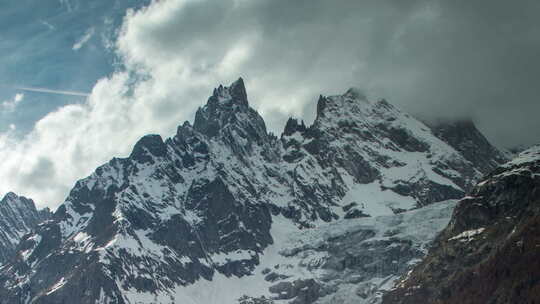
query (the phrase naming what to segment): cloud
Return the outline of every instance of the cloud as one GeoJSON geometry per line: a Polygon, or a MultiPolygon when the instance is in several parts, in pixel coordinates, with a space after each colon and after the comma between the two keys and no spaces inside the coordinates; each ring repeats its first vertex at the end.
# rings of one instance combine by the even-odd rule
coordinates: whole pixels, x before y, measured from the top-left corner
{"type": "Polygon", "coordinates": [[[45,157],[39,157],[37,161],[34,166],[31,167],[30,171],[26,173],[22,176],[21,180],[29,189],[36,188],[48,188],[50,179],[55,177],[55,170],[54,163],[49,159],[45,157]]]}
{"type": "Polygon", "coordinates": [[[23,100],[24,98],[24,94],[20,93],[17,93],[12,99],[3,101],[1,104],[2,111],[5,112],[9,113],[14,111],[17,107],[23,100]]]}
{"type": "Polygon", "coordinates": [[[93,37],[95,33],[95,29],[92,27],[93,28],[89,28],[85,33],[72,47],[73,50],[76,51],[80,49],[93,37]]]}
{"type": "Polygon", "coordinates": [[[288,115],[312,118],[316,109],[313,105],[319,94],[338,94],[353,86],[362,88],[371,99],[383,97],[409,111],[427,117],[472,117],[491,138],[504,145],[537,141],[540,124],[538,119],[540,87],[535,84],[540,65],[537,55],[540,51],[537,2],[525,1],[518,6],[505,1],[475,1],[379,0],[375,1],[277,0],[246,1],[242,0],[166,0],[152,2],[149,6],[126,15],[114,46],[123,68],[98,82],[83,103],[64,106],[42,118],[24,139],[17,139],[10,131],[0,135],[0,153],[4,159],[0,171],[0,192],[14,191],[34,198],[40,206],[57,207],[77,179],[84,177],[113,156],[126,156],[137,139],[147,133],[158,133],[169,137],[183,120],[191,120],[196,110],[219,83],[227,84],[241,76],[245,79],[251,104],[265,117],[270,129],[279,134],[288,115]],[[43,176],[47,176],[47,187],[42,187],[43,176]]]}

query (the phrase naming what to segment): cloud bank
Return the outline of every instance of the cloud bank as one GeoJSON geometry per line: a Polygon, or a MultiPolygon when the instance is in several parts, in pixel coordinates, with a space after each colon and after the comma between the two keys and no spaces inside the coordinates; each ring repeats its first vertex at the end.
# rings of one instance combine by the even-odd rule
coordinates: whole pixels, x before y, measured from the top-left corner
{"type": "Polygon", "coordinates": [[[536,117],[540,110],[540,88],[535,85],[539,69],[540,33],[536,12],[540,5],[534,1],[522,1],[519,6],[505,1],[407,1],[243,0],[165,0],[152,2],[148,7],[127,13],[114,48],[121,59],[122,69],[98,81],[84,103],[64,106],[45,116],[23,140],[16,139],[9,131],[0,135],[0,152],[4,161],[0,170],[0,193],[14,191],[34,198],[40,206],[56,207],[77,180],[114,156],[126,156],[137,139],[145,134],[154,133],[170,136],[183,120],[191,120],[197,107],[204,103],[212,88],[221,83],[227,84],[240,76],[245,78],[251,104],[263,115],[272,131],[280,132],[286,118],[291,115],[312,119],[315,111],[313,104],[319,94],[337,94],[352,86],[360,87],[372,98],[383,97],[409,111],[424,117],[466,117],[474,119],[490,138],[503,145],[537,142],[540,123],[536,117]]]}

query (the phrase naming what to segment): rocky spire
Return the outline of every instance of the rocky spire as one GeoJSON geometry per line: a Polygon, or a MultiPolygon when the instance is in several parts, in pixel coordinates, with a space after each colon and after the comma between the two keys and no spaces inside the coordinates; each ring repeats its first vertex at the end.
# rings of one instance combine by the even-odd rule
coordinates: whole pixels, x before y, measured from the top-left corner
{"type": "Polygon", "coordinates": [[[8,192],[0,202],[0,264],[5,263],[15,252],[15,248],[23,235],[28,233],[41,222],[50,218],[51,215],[47,208],[41,211],[37,210],[33,201],[33,200],[20,196],[12,192],[8,192]]]}
{"type": "Polygon", "coordinates": [[[139,161],[140,162],[147,162],[152,160],[152,157],[160,157],[165,156],[166,152],[166,146],[162,139],[160,135],[151,134],[143,137],[136,143],[130,157],[139,161]]]}
{"type": "Polygon", "coordinates": [[[303,134],[307,129],[303,120],[299,121],[299,120],[292,117],[288,119],[283,133],[282,136],[289,136],[298,131],[303,134]]]}
{"type": "Polygon", "coordinates": [[[235,101],[247,107],[248,105],[247,95],[243,79],[240,77],[239,79],[230,85],[229,90],[230,95],[234,101],[235,101]]]}
{"type": "Polygon", "coordinates": [[[198,109],[196,113],[194,122],[193,129],[207,136],[212,137],[220,135],[231,137],[239,136],[243,137],[250,142],[256,141],[257,142],[268,136],[265,124],[262,118],[256,111],[249,107],[249,105],[243,79],[240,78],[227,87],[221,85],[214,90],[206,105],[198,109]],[[236,134],[228,134],[234,130],[236,134]],[[226,134],[224,135],[222,131],[226,129],[226,134]]]}

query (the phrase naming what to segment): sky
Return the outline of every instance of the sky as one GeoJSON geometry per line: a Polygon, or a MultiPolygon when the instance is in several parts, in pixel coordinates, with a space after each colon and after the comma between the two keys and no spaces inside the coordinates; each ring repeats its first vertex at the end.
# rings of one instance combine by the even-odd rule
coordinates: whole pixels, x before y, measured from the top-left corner
{"type": "Polygon", "coordinates": [[[535,144],[540,141],[540,87],[537,83],[540,75],[540,2],[491,0],[466,1],[420,0],[333,0],[126,0],[122,1],[100,0],[19,0],[5,3],[0,15],[0,195],[10,191],[33,198],[39,207],[58,207],[76,182],[113,157],[127,156],[137,139],[146,134],[156,133],[168,138],[184,120],[192,121],[197,107],[204,104],[214,87],[244,77],[251,105],[264,117],[270,130],[279,135],[288,116],[304,118],[308,123],[314,118],[317,96],[340,94],[355,86],[372,99],[382,98],[423,119],[471,119],[494,144],[501,147],[535,144]]]}

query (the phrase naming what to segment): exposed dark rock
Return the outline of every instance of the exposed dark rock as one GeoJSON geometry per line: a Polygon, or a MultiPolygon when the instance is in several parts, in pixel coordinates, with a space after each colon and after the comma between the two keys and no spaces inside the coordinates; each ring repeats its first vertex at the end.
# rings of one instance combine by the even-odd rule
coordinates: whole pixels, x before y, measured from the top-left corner
{"type": "Polygon", "coordinates": [[[358,203],[354,202],[352,202],[342,207],[342,209],[345,213],[346,212],[353,208],[353,207],[357,207],[358,205],[358,203]]]}
{"type": "Polygon", "coordinates": [[[517,159],[494,170],[478,184],[466,198],[460,201],[447,228],[439,235],[428,255],[398,287],[385,296],[383,303],[390,304],[422,303],[445,304],[460,303],[471,304],[536,303],[540,296],[540,229],[540,149],[537,147],[522,153],[517,159]]]}
{"type": "Polygon", "coordinates": [[[35,229],[41,222],[48,220],[51,216],[50,210],[47,208],[41,210],[37,210],[33,200],[17,195],[12,192],[8,192],[0,202],[0,265],[9,261],[16,253],[16,247],[23,236],[35,229]]]}
{"type": "Polygon", "coordinates": [[[286,123],[284,131],[282,135],[283,136],[291,136],[293,133],[298,132],[302,133],[306,132],[307,129],[305,125],[303,119],[300,123],[297,119],[291,118],[289,118],[286,123]]]}
{"type": "Polygon", "coordinates": [[[344,216],[345,219],[354,219],[364,217],[370,217],[370,215],[369,214],[365,214],[362,210],[355,208],[348,210],[344,216]]]}
{"type": "Polygon", "coordinates": [[[136,143],[130,156],[129,157],[142,163],[148,162],[152,162],[153,157],[162,157],[166,156],[167,152],[167,148],[160,135],[147,135],[142,138],[136,143]]]}
{"type": "Polygon", "coordinates": [[[465,158],[473,163],[482,173],[487,174],[501,164],[508,160],[504,154],[492,145],[476,127],[472,120],[464,120],[453,121],[440,121],[428,123],[435,135],[450,145],[462,154],[465,158]]]}

